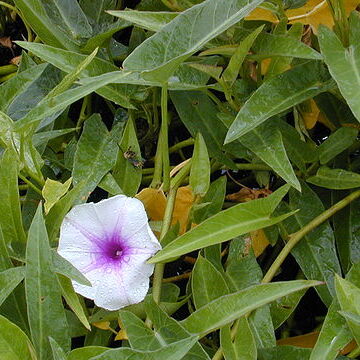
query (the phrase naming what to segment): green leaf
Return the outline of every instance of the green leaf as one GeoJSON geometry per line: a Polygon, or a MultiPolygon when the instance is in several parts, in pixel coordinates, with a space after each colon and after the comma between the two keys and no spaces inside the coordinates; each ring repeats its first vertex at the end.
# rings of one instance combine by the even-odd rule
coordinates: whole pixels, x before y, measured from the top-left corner
{"type": "Polygon", "coordinates": [[[87,95],[96,90],[112,82],[111,78],[102,76],[98,77],[92,77],[85,85],[81,85],[71,89],[67,90],[60,94],[55,97],[50,97],[46,98],[42,101],[26,115],[15,123],[14,124],[14,129],[18,131],[23,128],[35,124],[39,124],[41,120],[59,111],[63,110],[68,106],[87,95]]]}
{"type": "Polygon", "coordinates": [[[277,125],[281,132],[284,145],[287,153],[291,161],[302,171],[306,171],[306,164],[314,162],[317,160],[318,155],[316,146],[310,142],[302,141],[299,134],[295,128],[284,121],[278,120],[277,125]]]}
{"type": "Polygon", "coordinates": [[[111,173],[107,173],[102,179],[98,185],[101,188],[106,191],[111,195],[115,195],[124,194],[123,190],[120,187],[116,181],[114,177],[111,173]]]}
{"type": "Polygon", "coordinates": [[[215,105],[206,94],[202,92],[184,91],[172,91],[170,94],[171,99],[174,104],[182,122],[194,138],[196,137],[197,133],[201,133],[203,137],[210,155],[231,168],[234,168],[234,163],[224,155],[222,147],[226,133],[226,126],[220,121],[216,115],[219,111],[215,105]]]}
{"type": "Polygon", "coordinates": [[[194,304],[196,309],[198,309],[207,304],[213,300],[218,298],[229,293],[230,292],[226,282],[221,272],[209,261],[200,255],[199,255],[196,262],[192,272],[191,281],[191,285],[194,304]]]}
{"type": "Polygon", "coordinates": [[[360,46],[358,40],[360,29],[360,16],[358,12],[354,11],[350,15],[349,22],[350,28],[349,47],[345,48],[337,37],[334,32],[324,26],[320,26],[318,38],[322,54],[331,74],[339,87],[341,93],[344,97],[358,121],[360,121],[360,104],[357,95],[360,90],[360,46]]]}
{"type": "Polygon", "coordinates": [[[207,192],[209,188],[210,184],[210,162],[208,153],[206,145],[201,133],[198,133],[196,137],[192,159],[190,174],[189,183],[192,189],[193,195],[203,197],[207,192]]]}
{"type": "Polygon", "coordinates": [[[141,183],[142,175],[141,166],[139,167],[136,162],[141,162],[142,160],[139,143],[138,142],[133,120],[129,119],[126,125],[120,144],[120,148],[117,154],[116,162],[112,174],[113,176],[125,195],[129,196],[133,196],[137,193],[141,183]],[[133,152],[136,154],[129,159],[125,157],[125,152],[133,152]]]}
{"type": "Polygon", "coordinates": [[[132,23],[141,28],[152,31],[156,32],[160,30],[171,21],[179,14],[175,12],[170,12],[140,11],[135,10],[117,11],[111,11],[111,10],[106,12],[109,14],[132,23]]]}
{"type": "Polygon", "coordinates": [[[162,262],[198,249],[226,241],[245,233],[278,223],[287,217],[293,215],[290,213],[277,217],[271,218],[270,216],[288,190],[289,186],[284,186],[268,197],[236,205],[213,216],[181,236],[172,242],[154,256],[148,262],[152,263],[157,262],[162,262]]]}
{"type": "Polygon", "coordinates": [[[81,194],[83,190],[85,183],[80,183],[72,189],[55,204],[50,210],[45,219],[48,232],[49,238],[51,242],[55,240],[57,236],[62,222],[65,216],[69,211],[81,194]]]}
{"type": "Polygon", "coordinates": [[[200,4],[194,6],[180,14],[158,32],[140,45],[129,55],[123,64],[125,69],[130,70],[147,71],[146,77],[156,79],[164,82],[168,79],[179,65],[187,58],[201,48],[209,41],[222,33],[231,26],[235,24],[247,15],[260,4],[264,1],[262,0],[230,0],[220,3],[216,0],[208,0],[200,4]],[[180,37],[183,41],[177,41],[180,37]],[[152,53],[151,57],[146,55],[152,53]]]}
{"type": "Polygon", "coordinates": [[[321,166],[318,170],[315,176],[310,177],[306,179],[307,182],[324,188],[340,190],[345,189],[350,189],[355,188],[360,186],[360,175],[356,173],[349,171],[341,169],[331,169],[325,166],[321,166]]]}
{"type": "Polygon", "coordinates": [[[310,360],[334,360],[339,352],[341,350],[351,341],[352,335],[346,324],[345,319],[338,313],[339,309],[339,306],[337,302],[333,302],[330,306],[317,341],[311,353],[310,360]]]}
{"type": "Polygon", "coordinates": [[[241,143],[254,153],[267,164],[280,176],[289,184],[293,186],[296,189],[300,191],[301,187],[288,158],[286,152],[282,139],[281,132],[277,127],[275,122],[270,119],[269,120],[248,133],[240,139],[241,143]]]}
{"type": "Polygon", "coordinates": [[[48,359],[51,352],[48,336],[52,336],[60,345],[65,350],[70,350],[70,340],[67,329],[67,323],[61,297],[61,293],[56,275],[52,271],[51,251],[40,204],[34,218],[29,230],[26,254],[26,263],[25,284],[29,321],[32,339],[36,350],[40,360],[44,360],[48,359]]]}
{"type": "Polygon", "coordinates": [[[73,132],[77,130],[76,128],[70,128],[68,129],[63,129],[47,131],[40,132],[33,135],[33,140],[32,138],[33,144],[36,148],[37,147],[43,144],[46,144],[48,141],[67,134],[73,132]]]}
{"type": "Polygon", "coordinates": [[[264,24],[256,29],[244,39],[236,49],[234,53],[230,59],[229,63],[227,67],[223,72],[222,79],[231,86],[232,86],[237,78],[242,64],[245,58],[253,44],[257,36],[260,34],[264,27],[264,24]]]}
{"type": "Polygon", "coordinates": [[[19,283],[23,280],[25,275],[25,271],[24,267],[20,266],[21,267],[16,267],[8,269],[4,271],[0,272],[0,286],[1,290],[0,297],[0,305],[4,302],[7,297],[12,293],[19,283]]]}
{"type": "Polygon", "coordinates": [[[123,310],[119,312],[119,319],[126,332],[127,337],[129,342],[132,349],[144,351],[155,350],[160,349],[163,345],[160,340],[156,337],[154,333],[150,328],[146,326],[144,322],[131,312],[123,310]]]}
{"type": "Polygon", "coordinates": [[[79,4],[82,10],[83,11],[92,27],[97,31],[101,28],[105,26],[106,27],[113,23],[113,18],[105,11],[116,7],[116,0],[99,0],[95,1],[83,0],[79,0],[79,4]]]}
{"type": "Polygon", "coordinates": [[[0,326],[1,330],[0,335],[0,342],[1,356],[3,360],[36,360],[35,352],[31,343],[25,333],[21,329],[4,317],[0,315],[0,326]]]}
{"type": "MultiPolygon", "coordinates": [[[[86,59],[86,55],[82,55],[75,52],[60,49],[42,44],[31,43],[27,42],[17,42],[20,46],[26,49],[65,72],[68,73],[72,72],[78,65],[86,59]]],[[[134,87],[126,85],[107,84],[102,88],[96,90],[100,95],[118,104],[128,108],[133,108],[130,102],[130,97],[132,93],[136,92],[137,87],[134,87]]],[[[80,75],[81,78],[85,77],[102,75],[103,74],[109,72],[117,71],[118,69],[115,65],[105,60],[96,57],[82,72],[80,75]]]]}
{"type": "Polygon", "coordinates": [[[58,254],[55,250],[52,250],[52,258],[53,270],[55,273],[63,275],[80,283],[84,285],[91,286],[91,282],[76,268],[69,262],[58,254]]]}
{"type": "Polygon", "coordinates": [[[203,198],[201,204],[207,204],[206,206],[195,210],[194,213],[194,217],[195,223],[199,224],[200,223],[211,216],[221,211],[225,197],[227,180],[226,176],[222,176],[217,179],[210,184],[209,189],[206,194],[203,198]]]}
{"type": "Polygon", "coordinates": [[[251,330],[258,349],[268,347],[273,347],[276,345],[276,341],[275,332],[271,316],[269,305],[267,305],[257,309],[253,312],[251,314],[248,319],[251,330]]]}
{"type": "MultiPolygon", "coordinates": [[[[356,316],[360,316],[360,306],[359,308],[360,300],[360,289],[349,281],[341,278],[337,274],[335,277],[335,285],[337,298],[339,302],[342,312],[353,314],[356,316]]],[[[359,323],[353,319],[346,316],[346,321],[355,339],[358,344],[360,343],[360,323],[359,323]]]]}
{"type": "Polygon", "coordinates": [[[44,71],[48,66],[48,64],[41,64],[30,68],[16,75],[16,77],[10,79],[0,85],[0,91],[2,95],[0,98],[0,110],[6,113],[8,109],[18,96],[24,92],[42,75],[44,71]]]}
{"type": "Polygon", "coordinates": [[[289,36],[290,35],[271,34],[263,32],[259,35],[254,44],[253,49],[256,57],[267,58],[276,56],[298,58],[314,60],[322,60],[322,55],[316,51],[299,40],[289,36]]]}
{"type": "MultiPolygon", "coordinates": [[[[346,323],[345,319],[339,314],[340,306],[336,298],[335,298],[329,308],[316,343],[314,349],[312,350],[310,360],[334,360],[338,354],[352,339],[352,334],[346,323]]],[[[347,275],[347,279],[349,280],[359,287],[360,283],[360,263],[353,266],[347,275]]]]}
{"type": "Polygon", "coordinates": [[[86,315],[77,295],[74,290],[71,281],[66,277],[58,274],[58,278],[61,289],[62,294],[68,305],[70,307],[81,322],[88,330],[91,330],[91,328],[86,315]]]}
{"type": "MultiPolygon", "coordinates": [[[[267,80],[285,71],[289,68],[294,57],[297,57],[304,52],[304,55],[309,52],[308,49],[298,49],[299,44],[304,45],[301,41],[303,32],[303,24],[299,23],[293,24],[290,29],[286,32],[286,26],[284,26],[283,22],[280,22],[274,30],[272,35],[283,35],[279,37],[287,37],[298,42],[289,48],[285,48],[280,45],[281,41],[278,41],[279,49],[276,45],[270,49],[268,48],[271,51],[278,50],[282,50],[286,53],[295,49],[298,55],[290,56],[285,57],[280,55],[272,58],[269,66],[267,70],[265,75],[264,80],[267,80]]],[[[277,36],[277,41],[279,38],[277,36]]]]}
{"type": "MultiPolygon", "coordinates": [[[[103,47],[107,46],[107,43],[111,43],[113,41],[112,36],[117,32],[131,25],[125,21],[120,20],[113,23],[107,24],[103,22],[101,28],[97,34],[88,40],[84,46],[80,49],[84,53],[89,53],[98,47],[103,47]]],[[[92,3],[98,3],[98,1],[92,3]]],[[[127,48],[124,46],[125,50],[127,48]]]]}
{"type": "Polygon", "coordinates": [[[313,281],[296,280],[292,281],[256,285],[240,291],[227,295],[221,297],[204,306],[190,315],[188,318],[180,322],[185,329],[192,334],[204,335],[235,320],[236,319],[256,309],[290,293],[314,286],[319,285],[321,282],[313,281]]]}
{"type": "Polygon", "coordinates": [[[109,349],[108,348],[99,346],[86,346],[84,347],[72,350],[68,356],[67,360],[88,360],[101,354],[102,354],[109,349]]]}
{"type": "Polygon", "coordinates": [[[80,63],[77,66],[74,70],[69,73],[62,79],[60,83],[55,86],[49,93],[46,98],[49,98],[54,97],[62,93],[70,88],[78,78],[79,76],[88,65],[92,62],[95,57],[97,53],[98,49],[96,49],[80,63]]]}
{"type": "Polygon", "coordinates": [[[9,147],[2,155],[0,159],[0,213],[2,214],[0,217],[0,225],[4,237],[7,243],[18,242],[25,243],[26,238],[22,223],[20,204],[18,185],[18,160],[14,150],[9,147]]]}
{"type": "Polygon", "coordinates": [[[334,84],[328,72],[321,62],[314,61],[310,61],[297,66],[264,82],[253,94],[240,110],[230,128],[225,139],[225,143],[229,143],[241,137],[271,117],[280,113],[322,92],[324,92],[334,87],[334,84]]]}
{"type": "Polygon", "coordinates": [[[257,352],[255,340],[251,331],[248,321],[245,317],[241,317],[238,324],[238,328],[233,344],[231,341],[231,337],[229,325],[221,328],[220,333],[220,338],[221,346],[223,350],[224,356],[226,360],[257,360],[257,352]]]}
{"type": "Polygon", "coordinates": [[[163,347],[157,350],[151,351],[141,351],[135,350],[128,348],[123,347],[118,349],[114,349],[108,350],[101,354],[93,358],[93,360],[116,360],[120,359],[125,360],[135,359],[142,360],[167,360],[171,358],[173,360],[178,360],[182,359],[195,343],[198,338],[190,337],[189,338],[182,340],[163,347]]]}
{"type": "Polygon", "coordinates": [[[45,213],[47,214],[56,202],[64,195],[65,195],[69,188],[71,184],[72,178],[69,178],[63,185],[62,183],[48,178],[49,179],[46,179],[45,183],[42,189],[42,194],[45,201],[44,207],[45,209],[45,213]]]}
{"type": "MultiPolygon", "coordinates": [[[[335,248],[333,232],[329,224],[325,222],[306,235],[293,249],[291,253],[295,258],[302,270],[305,276],[309,279],[316,279],[325,281],[327,285],[317,287],[316,289],[320,297],[325,304],[330,305],[334,291],[333,278],[335,273],[340,273],[341,271],[335,248]]],[[[289,193],[290,197],[290,210],[300,209],[293,217],[284,220],[283,224],[288,234],[294,233],[307,224],[316,217],[323,213],[325,209],[322,203],[318,197],[306,184],[302,183],[302,193],[291,189],[289,193]]],[[[289,211],[288,207],[283,211],[289,211]]]]}
{"type": "Polygon", "coordinates": [[[342,127],[329,136],[329,138],[327,139],[318,147],[320,163],[325,164],[331,160],[336,156],[345,150],[351,145],[352,145],[356,138],[358,133],[358,129],[342,127]]]}
{"type": "MultiPolygon", "coordinates": [[[[2,315],[6,316],[8,320],[12,321],[28,334],[29,332],[29,328],[27,319],[26,306],[24,292],[24,288],[22,284],[13,290],[4,302],[0,309],[2,315]]],[[[8,252],[8,248],[4,238],[0,227],[0,271],[8,270],[13,268],[13,264],[11,260],[8,252]]]]}
{"type": "Polygon", "coordinates": [[[84,126],[83,131],[77,145],[72,174],[74,186],[83,183],[85,184],[81,193],[81,201],[85,201],[88,196],[96,187],[104,176],[112,169],[115,164],[116,159],[116,155],[118,151],[118,135],[117,131],[108,131],[99,114],[94,114],[86,120],[84,126]]]}
{"type": "Polygon", "coordinates": [[[67,49],[78,50],[81,43],[81,39],[87,37],[91,37],[92,29],[80,7],[77,2],[69,1],[58,2],[54,1],[49,2],[38,0],[16,0],[15,4],[20,10],[26,21],[40,38],[44,42],[50,45],[67,49]]]}
{"type": "Polygon", "coordinates": [[[304,294],[305,294],[306,290],[303,290],[286,296],[282,298],[278,299],[270,304],[270,308],[273,324],[275,329],[279,328],[294,311],[299,303],[304,294]]]}
{"type": "MultiPolygon", "coordinates": [[[[154,325],[158,339],[163,344],[170,344],[175,343],[181,339],[189,339],[191,335],[188,333],[180,323],[166,314],[154,301],[152,297],[149,297],[145,302],[145,306],[147,315],[154,325]]],[[[194,345],[184,357],[183,360],[201,360],[199,359],[208,360],[209,357],[204,350],[200,344],[197,341],[194,345]]]]}
{"type": "Polygon", "coordinates": [[[54,360],[67,360],[66,355],[64,351],[57,343],[52,337],[49,337],[49,341],[51,346],[53,357],[54,360]]]}
{"type": "Polygon", "coordinates": [[[241,290],[253,285],[259,284],[263,276],[262,270],[258,263],[254,254],[253,250],[248,248],[248,244],[247,233],[230,241],[229,253],[226,265],[226,274],[230,280],[228,284],[232,291],[241,290]]]}
{"type": "Polygon", "coordinates": [[[258,360],[285,360],[289,359],[294,360],[308,360],[310,355],[310,349],[303,348],[291,346],[277,346],[273,348],[266,348],[260,350],[258,356],[258,360]]]}

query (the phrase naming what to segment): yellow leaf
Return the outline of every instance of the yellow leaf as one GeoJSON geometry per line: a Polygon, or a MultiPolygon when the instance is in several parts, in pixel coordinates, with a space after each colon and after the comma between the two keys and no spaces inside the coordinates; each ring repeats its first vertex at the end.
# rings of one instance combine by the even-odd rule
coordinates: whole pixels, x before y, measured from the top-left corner
{"type": "MultiPolygon", "coordinates": [[[[161,221],[164,215],[166,204],[166,198],[162,190],[159,190],[150,188],[146,188],[136,195],[137,198],[143,202],[145,208],[149,218],[153,221],[161,221]]],[[[189,186],[184,187],[180,187],[177,192],[173,214],[172,220],[172,224],[179,222],[180,226],[180,234],[184,233],[186,229],[190,211],[194,201],[194,197],[191,190],[189,186]]]]}
{"type": "Polygon", "coordinates": [[[128,338],[127,334],[125,330],[121,329],[117,334],[115,338],[116,341],[124,340],[128,340],[128,338]]]}
{"type": "Polygon", "coordinates": [[[315,125],[318,120],[318,118],[320,111],[315,102],[312,98],[305,104],[307,105],[302,107],[304,108],[300,110],[304,123],[306,129],[312,129],[315,125]]]}
{"type": "MultiPolygon", "coordinates": [[[[304,6],[298,9],[293,9],[286,12],[290,23],[299,22],[311,25],[311,26],[316,34],[317,30],[320,24],[325,25],[332,28],[334,24],[333,18],[327,2],[326,0],[309,0],[304,6]]],[[[344,0],[346,15],[348,16],[352,10],[354,10],[359,4],[359,0],[344,0]]]]}
{"type": "Polygon", "coordinates": [[[272,22],[278,22],[278,20],[277,18],[271,11],[263,9],[259,7],[255,9],[246,17],[246,20],[262,20],[272,22]]]}
{"type": "Polygon", "coordinates": [[[188,222],[189,214],[194,201],[194,197],[190,187],[186,186],[187,187],[179,187],[176,197],[174,210],[173,215],[172,224],[179,222],[180,226],[180,235],[186,231],[186,227],[188,222]]]}
{"type": "Polygon", "coordinates": [[[268,69],[270,65],[272,59],[270,58],[265,58],[267,59],[262,60],[261,65],[261,74],[264,75],[268,72],[268,69]]]}
{"type": "Polygon", "coordinates": [[[166,198],[162,190],[159,190],[151,188],[145,188],[136,195],[136,198],[143,202],[145,208],[148,216],[152,221],[161,221],[163,218],[166,205],[166,198]]]}
{"type": "MultiPolygon", "coordinates": [[[[277,340],[277,345],[283,346],[286,345],[294,346],[304,348],[313,348],[315,345],[320,332],[316,331],[314,332],[308,333],[303,335],[286,338],[277,340]]],[[[349,353],[356,348],[356,343],[354,340],[349,343],[342,349],[340,353],[343,355],[345,355],[349,353]]]]}
{"type": "Polygon", "coordinates": [[[264,231],[262,229],[250,232],[251,242],[254,251],[255,257],[257,257],[261,255],[270,243],[269,242],[264,231]]]}
{"type": "Polygon", "coordinates": [[[313,348],[316,342],[319,335],[318,331],[314,332],[312,332],[304,335],[296,336],[283,339],[280,339],[277,341],[277,345],[288,345],[300,347],[305,348],[313,348]]]}
{"type": "Polygon", "coordinates": [[[101,322],[96,322],[92,323],[92,325],[100,329],[105,330],[109,330],[110,328],[110,322],[108,321],[105,321],[101,322]]]}
{"type": "Polygon", "coordinates": [[[321,111],[318,116],[318,117],[317,121],[321,123],[332,131],[335,131],[337,129],[335,125],[330,121],[328,119],[321,111]]]}
{"type": "MultiPolygon", "coordinates": [[[[326,0],[309,0],[305,5],[300,8],[287,10],[286,14],[289,20],[289,23],[294,23],[298,22],[310,25],[315,33],[317,33],[317,30],[320,24],[326,25],[331,28],[334,24],[331,12],[329,8],[326,0]]],[[[278,22],[278,20],[274,14],[271,11],[259,8],[256,8],[247,18],[247,20],[263,20],[273,22],[278,22]]],[[[345,9],[347,15],[359,5],[359,0],[345,0],[345,9]]]]}

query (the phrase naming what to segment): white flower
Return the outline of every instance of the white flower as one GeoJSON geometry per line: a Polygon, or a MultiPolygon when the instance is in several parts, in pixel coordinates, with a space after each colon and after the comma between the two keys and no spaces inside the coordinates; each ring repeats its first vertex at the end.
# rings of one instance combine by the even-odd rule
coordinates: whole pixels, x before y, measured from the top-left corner
{"type": "Polygon", "coordinates": [[[89,203],[75,206],[66,216],[61,226],[58,253],[67,260],[82,273],[91,282],[92,286],[88,286],[72,281],[75,291],[83,296],[94,300],[97,306],[110,310],[116,310],[129,305],[141,302],[146,295],[149,288],[149,278],[154,269],[154,265],[145,262],[162,248],[149,227],[146,213],[142,202],[137,199],[127,197],[123,195],[119,195],[96,203],[89,203]]]}

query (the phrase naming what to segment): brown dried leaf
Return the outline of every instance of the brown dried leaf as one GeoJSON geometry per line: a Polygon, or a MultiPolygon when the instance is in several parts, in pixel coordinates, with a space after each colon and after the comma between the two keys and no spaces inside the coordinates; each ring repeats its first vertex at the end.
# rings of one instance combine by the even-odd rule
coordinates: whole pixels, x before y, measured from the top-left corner
{"type": "Polygon", "coordinates": [[[253,189],[246,187],[242,187],[241,190],[235,193],[227,195],[225,199],[235,202],[245,202],[260,198],[262,198],[266,197],[272,193],[272,191],[268,189],[253,189]]]}
{"type": "Polygon", "coordinates": [[[0,37],[0,45],[4,47],[6,47],[10,49],[11,49],[13,48],[13,44],[10,37],[8,36],[6,37],[0,37]]]}

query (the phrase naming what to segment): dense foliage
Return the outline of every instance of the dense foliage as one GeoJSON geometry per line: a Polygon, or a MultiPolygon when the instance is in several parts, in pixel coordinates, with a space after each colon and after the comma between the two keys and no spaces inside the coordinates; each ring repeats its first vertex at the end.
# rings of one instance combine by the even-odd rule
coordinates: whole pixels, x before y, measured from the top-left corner
{"type": "Polygon", "coordinates": [[[0,359],[5,360],[111,360],[115,359],[164,360],[191,359],[262,360],[329,360],[359,357],[360,351],[360,165],[358,132],[360,119],[360,14],[357,10],[360,0],[152,0],[130,1],[102,0],[0,0],[0,359]],[[57,253],[60,227],[66,214],[76,205],[97,201],[121,194],[143,201],[151,227],[163,246],[148,262],[156,265],[145,301],[114,311],[104,310],[74,291],[72,280],[88,286],[87,276],[57,253]]]}

